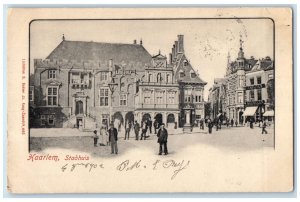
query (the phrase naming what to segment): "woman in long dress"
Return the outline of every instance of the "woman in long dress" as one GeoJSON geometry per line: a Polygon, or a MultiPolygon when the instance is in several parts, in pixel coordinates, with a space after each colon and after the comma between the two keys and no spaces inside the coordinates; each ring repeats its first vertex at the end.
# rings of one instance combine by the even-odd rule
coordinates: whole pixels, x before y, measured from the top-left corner
{"type": "Polygon", "coordinates": [[[108,140],[108,136],[107,131],[105,126],[101,126],[100,133],[100,138],[101,136],[100,142],[101,140],[100,145],[103,146],[107,146],[109,141],[108,140]]]}

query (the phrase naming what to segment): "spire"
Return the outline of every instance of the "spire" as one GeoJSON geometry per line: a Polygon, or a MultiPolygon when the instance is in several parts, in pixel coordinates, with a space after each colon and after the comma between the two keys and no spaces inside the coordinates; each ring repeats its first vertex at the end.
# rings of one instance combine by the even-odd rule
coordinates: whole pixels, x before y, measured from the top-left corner
{"type": "Polygon", "coordinates": [[[242,39],[242,35],[240,35],[240,49],[238,55],[238,59],[243,59],[244,58],[243,45],[244,41],[242,39]]]}
{"type": "Polygon", "coordinates": [[[62,40],[63,41],[65,41],[65,37],[63,33],[62,40]]]}
{"type": "Polygon", "coordinates": [[[226,75],[229,75],[231,72],[231,59],[230,52],[228,52],[227,61],[226,75]]]}

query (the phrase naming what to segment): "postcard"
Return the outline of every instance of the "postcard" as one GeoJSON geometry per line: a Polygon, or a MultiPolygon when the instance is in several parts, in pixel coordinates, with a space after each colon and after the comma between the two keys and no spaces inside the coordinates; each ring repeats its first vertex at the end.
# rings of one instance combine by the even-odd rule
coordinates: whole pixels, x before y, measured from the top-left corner
{"type": "Polygon", "coordinates": [[[249,8],[230,8],[10,8],[7,13],[7,90],[8,116],[7,145],[7,190],[12,193],[169,193],[240,192],[290,192],[294,189],[293,154],[293,66],[292,9],[286,7],[278,8],[265,7],[249,8]]]}

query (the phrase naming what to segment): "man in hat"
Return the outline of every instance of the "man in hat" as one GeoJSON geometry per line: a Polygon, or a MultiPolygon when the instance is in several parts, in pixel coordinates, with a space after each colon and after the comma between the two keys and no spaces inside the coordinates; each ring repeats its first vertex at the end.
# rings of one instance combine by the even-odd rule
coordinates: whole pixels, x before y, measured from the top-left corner
{"type": "Polygon", "coordinates": [[[164,154],[166,155],[168,154],[167,143],[168,135],[168,131],[164,128],[165,124],[163,123],[162,123],[159,130],[158,131],[157,135],[158,139],[158,142],[160,146],[159,147],[159,155],[163,154],[162,153],[162,147],[164,147],[164,154]]]}
{"type": "Polygon", "coordinates": [[[137,141],[139,137],[140,126],[139,123],[135,120],[134,128],[136,139],[137,141]]]}
{"type": "Polygon", "coordinates": [[[118,132],[116,128],[115,128],[113,123],[110,124],[110,129],[108,131],[109,136],[109,140],[111,147],[111,154],[118,154],[118,149],[117,145],[118,137],[118,132]]]}

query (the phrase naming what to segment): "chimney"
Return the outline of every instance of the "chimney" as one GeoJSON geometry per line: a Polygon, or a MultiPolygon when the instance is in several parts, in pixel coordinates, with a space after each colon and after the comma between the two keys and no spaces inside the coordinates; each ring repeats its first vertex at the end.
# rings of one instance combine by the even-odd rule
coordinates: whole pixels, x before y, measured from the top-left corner
{"type": "Polygon", "coordinates": [[[184,36],[182,35],[178,35],[178,53],[183,53],[184,51],[184,36]]]}
{"type": "Polygon", "coordinates": [[[175,58],[177,58],[178,48],[178,41],[175,41],[175,58]]]}
{"type": "Polygon", "coordinates": [[[143,45],[143,42],[141,38],[140,41],[140,45],[143,45]]]}
{"type": "Polygon", "coordinates": [[[109,59],[109,71],[112,71],[113,70],[112,66],[113,68],[113,60],[111,59],[109,59]]]}
{"type": "Polygon", "coordinates": [[[175,45],[173,44],[172,50],[172,54],[173,58],[171,59],[175,60],[176,57],[175,52],[175,45]]]}
{"type": "Polygon", "coordinates": [[[169,64],[172,64],[172,60],[173,62],[172,57],[172,53],[169,53],[169,64]]]}
{"type": "Polygon", "coordinates": [[[137,44],[137,40],[135,40],[134,39],[133,44],[137,44]]]}

